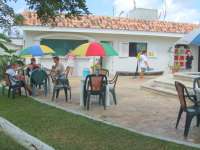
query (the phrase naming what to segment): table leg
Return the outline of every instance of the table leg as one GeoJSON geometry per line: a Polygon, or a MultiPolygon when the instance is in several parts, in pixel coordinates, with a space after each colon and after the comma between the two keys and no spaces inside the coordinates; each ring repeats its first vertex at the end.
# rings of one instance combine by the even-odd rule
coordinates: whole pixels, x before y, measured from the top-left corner
{"type": "Polygon", "coordinates": [[[83,92],[84,82],[81,81],[80,88],[80,106],[84,106],[83,99],[83,92]]]}
{"type": "Polygon", "coordinates": [[[109,86],[107,84],[106,89],[106,106],[110,106],[110,96],[109,93],[110,95],[109,90],[109,86]]]}

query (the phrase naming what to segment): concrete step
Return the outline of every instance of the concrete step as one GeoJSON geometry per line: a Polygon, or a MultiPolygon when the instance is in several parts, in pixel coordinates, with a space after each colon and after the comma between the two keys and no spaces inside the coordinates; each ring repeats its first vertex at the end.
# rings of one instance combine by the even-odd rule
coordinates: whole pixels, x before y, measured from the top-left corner
{"type": "Polygon", "coordinates": [[[141,88],[145,90],[146,91],[152,92],[160,95],[175,96],[177,96],[176,90],[174,89],[169,89],[165,88],[155,85],[148,85],[146,84],[141,87],[141,88]]]}
{"type": "MultiPolygon", "coordinates": [[[[164,94],[165,95],[169,95],[173,96],[177,95],[176,88],[175,90],[175,79],[173,77],[169,76],[162,76],[164,77],[160,77],[156,79],[151,80],[147,82],[143,85],[142,86],[143,89],[153,92],[155,92],[162,95],[164,94]]],[[[176,80],[177,81],[182,82],[189,90],[192,89],[192,82],[190,81],[180,80],[176,80]]]]}
{"type": "Polygon", "coordinates": [[[175,81],[176,80],[187,81],[191,81],[192,83],[193,79],[192,78],[187,76],[176,74],[174,76],[175,81]]]}
{"type": "Polygon", "coordinates": [[[153,82],[155,83],[153,84],[159,85],[161,87],[169,89],[175,90],[175,81],[178,81],[183,83],[188,89],[192,89],[193,87],[192,82],[188,81],[178,80],[171,79],[171,80],[164,79],[166,80],[162,79],[164,80],[156,80],[156,78],[153,82]]]}
{"type": "Polygon", "coordinates": [[[186,81],[190,81],[191,83],[194,79],[195,78],[200,76],[200,73],[198,72],[189,72],[183,73],[185,72],[181,72],[179,73],[175,73],[174,75],[174,79],[179,80],[186,81]]]}

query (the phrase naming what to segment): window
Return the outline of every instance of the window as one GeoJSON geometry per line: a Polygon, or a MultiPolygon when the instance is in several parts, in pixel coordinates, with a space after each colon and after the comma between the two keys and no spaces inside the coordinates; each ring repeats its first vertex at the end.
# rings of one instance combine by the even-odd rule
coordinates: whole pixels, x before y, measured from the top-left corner
{"type": "Polygon", "coordinates": [[[141,51],[147,51],[147,43],[142,43],[130,42],[129,45],[129,57],[136,57],[138,52],[141,51]]]}
{"type": "Polygon", "coordinates": [[[72,50],[74,49],[80,45],[89,42],[86,40],[78,40],[62,39],[42,39],[40,43],[41,44],[46,45],[53,49],[54,50],[56,55],[60,56],[64,56],[70,51],[68,50],[72,50]]]}
{"type": "Polygon", "coordinates": [[[147,50],[147,43],[133,42],[128,42],[130,43],[126,42],[123,42],[121,43],[120,44],[119,56],[122,57],[136,57],[138,52],[141,51],[147,50]]]}

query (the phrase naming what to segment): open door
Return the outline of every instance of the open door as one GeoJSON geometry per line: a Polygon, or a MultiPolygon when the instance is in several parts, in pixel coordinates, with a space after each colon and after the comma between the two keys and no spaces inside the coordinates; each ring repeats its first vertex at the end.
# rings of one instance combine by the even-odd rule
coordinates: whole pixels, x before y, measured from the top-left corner
{"type": "Polygon", "coordinates": [[[198,52],[198,72],[200,72],[200,47],[199,45],[198,52]]]}

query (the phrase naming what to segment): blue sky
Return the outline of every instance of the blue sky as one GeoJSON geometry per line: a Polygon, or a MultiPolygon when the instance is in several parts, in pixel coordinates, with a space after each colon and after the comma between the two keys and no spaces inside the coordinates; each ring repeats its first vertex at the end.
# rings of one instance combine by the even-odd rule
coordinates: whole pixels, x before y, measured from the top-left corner
{"type": "MultiPolygon", "coordinates": [[[[139,8],[147,8],[158,9],[159,14],[161,21],[163,18],[163,13],[165,9],[167,13],[165,20],[169,21],[184,22],[196,23],[200,23],[200,9],[199,0],[166,0],[166,5],[163,5],[163,0],[135,0],[136,7],[139,8]]],[[[133,0],[86,0],[90,12],[96,15],[100,15],[113,16],[113,9],[114,7],[115,16],[118,16],[121,11],[124,11],[123,15],[126,16],[126,14],[129,10],[133,8],[134,6],[133,0]]],[[[17,3],[12,2],[10,5],[14,8],[14,10],[18,12],[22,12],[26,7],[24,0],[18,0],[17,3]]]]}

